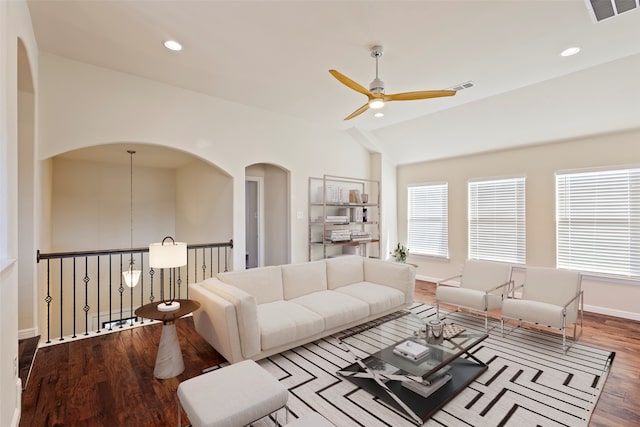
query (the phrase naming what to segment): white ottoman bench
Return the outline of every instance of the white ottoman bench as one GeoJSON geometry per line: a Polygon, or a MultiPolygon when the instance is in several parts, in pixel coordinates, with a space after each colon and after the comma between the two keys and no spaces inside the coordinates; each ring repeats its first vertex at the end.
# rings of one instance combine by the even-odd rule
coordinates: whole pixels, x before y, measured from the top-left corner
{"type": "Polygon", "coordinates": [[[288,397],[288,390],[276,379],[252,360],[247,360],[189,379],[179,384],[177,392],[178,398],[178,426],[181,427],[181,407],[185,411],[193,427],[232,427],[245,426],[285,407],[288,397]]]}

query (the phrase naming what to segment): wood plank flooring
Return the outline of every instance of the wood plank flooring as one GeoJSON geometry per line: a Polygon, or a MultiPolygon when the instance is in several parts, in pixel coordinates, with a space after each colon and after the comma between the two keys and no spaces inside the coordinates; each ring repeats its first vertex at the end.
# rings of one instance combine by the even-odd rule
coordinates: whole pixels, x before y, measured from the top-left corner
{"type": "MultiPolygon", "coordinates": [[[[133,328],[124,328],[122,332],[107,334],[101,337],[77,340],[44,348],[38,350],[28,385],[22,397],[22,415],[20,426],[177,426],[176,388],[180,382],[197,375],[205,368],[223,362],[223,358],[195,332],[191,318],[177,320],[176,325],[185,363],[185,372],[176,378],[160,380],[153,377],[156,352],[161,333],[162,324],[133,328]]],[[[591,426],[640,426],[640,323],[601,315],[585,314],[585,328],[580,342],[605,348],[616,352],[613,368],[592,418],[591,426]]],[[[435,284],[418,281],[416,285],[416,301],[433,304],[435,284]]]]}

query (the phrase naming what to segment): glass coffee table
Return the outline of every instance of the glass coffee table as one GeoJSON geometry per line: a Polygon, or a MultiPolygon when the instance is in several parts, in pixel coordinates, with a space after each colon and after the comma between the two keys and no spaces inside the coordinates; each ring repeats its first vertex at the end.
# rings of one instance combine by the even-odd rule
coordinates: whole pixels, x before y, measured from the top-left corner
{"type": "Polygon", "coordinates": [[[458,325],[446,324],[444,336],[436,339],[425,332],[425,321],[409,311],[406,314],[354,334],[339,337],[340,342],[356,361],[337,373],[396,409],[408,414],[417,425],[421,425],[438,410],[454,397],[487,369],[487,365],[472,355],[470,351],[489,336],[487,334],[464,330],[458,325]],[[423,350],[427,353],[414,359],[409,353],[416,349],[423,350]],[[403,350],[398,354],[397,348],[403,350]]]}

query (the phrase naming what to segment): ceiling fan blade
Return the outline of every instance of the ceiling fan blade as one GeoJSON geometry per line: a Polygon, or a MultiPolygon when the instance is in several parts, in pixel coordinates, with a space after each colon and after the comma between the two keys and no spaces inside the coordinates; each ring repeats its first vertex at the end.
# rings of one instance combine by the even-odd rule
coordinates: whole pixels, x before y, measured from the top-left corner
{"type": "Polygon", "coordinates": [[[384,96],[384,102],[393,101],[399,101],[416,100],[433,98],[442,97],[453,96],[456,94],[456,90],[432,90],[428,91],[424,91],[406,92],[395,94],[388,94],[384,96]]]}
{"type": "Polygon", "coordinates": [[[346,120],[344,121],[349,120],[363,113],[369,109],[369,104],[367,103],[352,113],[343,120],[346,120]]]}
{"type": "Polygon", "coordinates": [[[371,96],[371,92],[361,85],[357,83],[341,73],[336,70],[331,69],[329,71],[331,75],[332,75],[339,81],[348,87],[354,90],[367,96],[371,96]]]}

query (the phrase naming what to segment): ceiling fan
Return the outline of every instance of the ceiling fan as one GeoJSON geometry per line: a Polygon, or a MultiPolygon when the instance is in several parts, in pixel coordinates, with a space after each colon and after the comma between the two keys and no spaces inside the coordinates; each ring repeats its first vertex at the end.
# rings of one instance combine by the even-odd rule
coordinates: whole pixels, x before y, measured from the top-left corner
{"type": "Polygon", "coordinates": [[[375,109],[382,108],[386,102],[416,100],[441,97],[452,96],[456,94],[456,90],[438,90],[422,91],[406,92],[394,94],[385,94],[384,83],[378,76],[378,60],[383,54],[382,46],[376,45],[371,48],[371,56],[375,58],[376,62],[376,78],[371,82],[369,90],[349,78],[336,70],[332,69],[328,71],[339,81],[348,87],[368,97],[368,102],[345,118],[344,120],[349,120],[361,114],[370,108],[375,109]]]}

